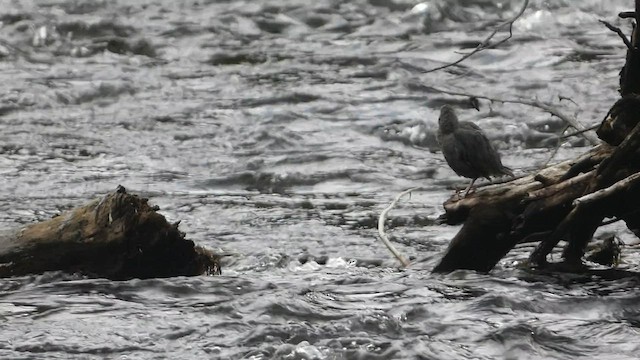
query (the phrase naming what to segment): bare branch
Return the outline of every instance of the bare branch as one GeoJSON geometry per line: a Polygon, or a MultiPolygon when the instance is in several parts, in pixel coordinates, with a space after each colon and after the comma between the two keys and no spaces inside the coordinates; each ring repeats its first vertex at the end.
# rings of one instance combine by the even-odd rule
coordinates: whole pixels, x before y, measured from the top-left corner
{"type": "Polygon", "coordinates": [[[557,117],[578,131],[586,130],[581,135],[593,145],[600,143],[598,137],[591,133],[585,132],[589,130],[573,117],[562,112],[550,104],[542,102],[537,100],[498,98],[456,91],[452,91],[436,88],[437,87],[422,85],[423,90],[424,88],[450,95],[470,97],[475,97],[479,99],[483,99],[495,102],[521,104],[539,108],[557,117]]]}
{"type": "Polygon", "coordinates": [[[581,130],[577,131],[564,135],[561,136],[560,139],[566,139],[575,136],[580,135],[588,131],[591,131],[597,129],[600,125],[599,123],[588,128],[581,130]]]}
{"type": "Polygon", "coordinates": [[[598,21],[605,25],[608,29],[618,34],[618,35],[623,41],[627,47],[627,49],[631,50],[633,46],[629,40],[620,28],[614,26],[607,22],[603,20],[598,21]]]}
{"type": "MultiPolygon", "coordinates": [[[[547,159],[540,167],[543,168],[547,166],[551,161],[556,156],[559,149],[565,141],[562,141],[571,137],[583,134],[583,133],[597,129],[601,125],[597,124],[585,129],[573,132],[569,134],[559,136],[558,141],[553,150],[547,159]]],[[[571,126],[567,124],[565,126],[559,133],[562,134],[571,126]]]]}
{"type": "MultiPolygon", "coordinates": [[[[571,134],[562,135],[558,137],[558,142],[550,155],[547,160],[543,163],[541,167],[546,167],[556,155],[559,149],[564,142],[562,141],[574,136],[581,135],[585,132],[595,130],[601,125],[599,123],[588,128],[570,133],[571,134]]],[[[559,133],[562,134],[569,129],[568,123],[559,133]]]]}
{"type": "MultiPolygon", "coordinates": [[[[563,143],[564,142],[560,141],[563,138],[558,138],[558,141],[555,146],[549,157],[547,159],[542,165],[541,168],[543,168],[547,166],[556,155],[563,143]]],[[[569,125],[565,123],[565,126],[561,132],[559,133],[561,134],[565,132],[568,129],[569,125]]]]}
{"type": "Polygon", "coordinates": [[[500,24],[493,30],[487,38],[486,38],[472,51],[463,56],[459,59],[451,63],[448,63],[438,67],[424,71],[424,73],[428,73],[433,72],[457,65],[463,61],[467,59],[473,55],[484,50],[494,48],[504,43],[510,39],[513,35],[512,28],[513,28],[513,24],[524,12],[528,6],[529,0],[525,0],[520,10],[516,15],[500,24]],[[505,26],[508,26],[509,35],[507,37],[500,40],[494,43],[490,43],[491,39],[505,26]]]}
{"type": "Polygon", "coordinates": [[[573,187],[584,182],[589,181],[594,175],[595,170],[591,170],[591,171],[583,173],[565,181],[544,187],[539,189],[533,190],[527,193],[526,198],[528,202],[548,197],[560,192],[565,191],[569,188],[573,187]]]}
{"type": "Polygon", "coordinates": [[[626,11],[624,12],[620,12],[618,15],[619,17],[624,19],[627,18],[635,18],[635,12],[633,11],[626,11]]]}
{"type": "Polygon", "coordinates": [[[560,102],[561,101],[566,100],[572,102],[574,105],[579,106],[574,100],[568,97],[562,96],[564,95],[559,95],[558,97],[560,102]]]}
{"type": "Polygon", "coordinates": [[[640,173],[636,173],[631,175],[624,179],[619,181],[608,187],[594,192],[581,197],[574,200],[572,205],[575,206],[589,204],[607,197],[617,192],[630,187],[640,180],[640,173]]]}
{"type": "Polygon", "coordinates": [[[386,220],[386,216],[388,212],[392,209],[403,196],[408,194],[420,188],[411,188],[404,191],[397,195],[390,205],[383,210],[380,215],[378,221],[378,231],[380,238],[385,245],[389,250],[400,262],[404,267],[408,267],[410,264],[408,260],[401,255],[389,240],[385,232],[384,228],[384,224],[386,220]]]}

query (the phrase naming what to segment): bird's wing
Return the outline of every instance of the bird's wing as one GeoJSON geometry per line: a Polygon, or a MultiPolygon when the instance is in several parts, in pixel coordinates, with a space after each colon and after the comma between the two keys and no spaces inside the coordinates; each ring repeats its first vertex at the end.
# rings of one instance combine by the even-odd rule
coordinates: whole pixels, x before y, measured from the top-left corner
{"type": "Polygon", "coordinates": [[[472,123],[466,123],[465,127],[461,127],[455,134],[459,149],[460,154],[460,158],[477,172],[487,179],[492,175],[499,174],[502,167],[499,155],[486,136],[478,126],[472,123]]]}
{"type": "Polygon", "coordinates": [[[478,126],[474,123],[467,121],[461,121],[459,124],[459,129],[466,130],[475,130],[480,131],[484,136],[484,134],[479,126],[478,126]]]}
{"type": "Polygon", "coordinates": [[[461,144],[459,144],[456,138],[452,133],[448,135],[444,135],[441,144],[444,156],[451,169],[459,175],[464,177],[473,178],[477,177],[477,173],[465,154],[461,144]]]}

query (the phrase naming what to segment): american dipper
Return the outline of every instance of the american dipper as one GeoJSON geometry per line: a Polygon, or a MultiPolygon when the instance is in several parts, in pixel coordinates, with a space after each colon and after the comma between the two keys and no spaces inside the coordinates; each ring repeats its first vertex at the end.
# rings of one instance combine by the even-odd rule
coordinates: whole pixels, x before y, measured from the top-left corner
{"type": "Polygon", "coordinates": [[[451,169],[458,175],[472,179],[465,191],[465,197],[469,192],[477,178],[482,177],[491,180],[490,176],[501,175],[513,176],[512,170],[502,164],[499,154],[491,144],[489,140],[481,129],[473,123],[465,121],[459,121],[452,107],[444,104],[441,109],[439,120],[439,127],[437,135],[444,156],[451,169]]]}

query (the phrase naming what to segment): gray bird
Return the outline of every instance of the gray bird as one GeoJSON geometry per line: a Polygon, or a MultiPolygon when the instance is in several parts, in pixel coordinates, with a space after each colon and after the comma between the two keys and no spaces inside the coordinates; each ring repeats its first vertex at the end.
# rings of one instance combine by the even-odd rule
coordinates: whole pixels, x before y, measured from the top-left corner
{"type": "Polygon", "coordinates": [[[472,179],[464,194],[465,198],[476,180],[481,177],[491,180],[490,176],[504,175],[513,176],[512,170],[502,164],[499,154],[491,144],[489,140],[481,129],[473,123],[465,121],[459,121],[452,107],[444,104],[441,109],[439,120],[439,127],[437,135],[444,156],[448,164],[454,172],[460,176],[472,179]]]}

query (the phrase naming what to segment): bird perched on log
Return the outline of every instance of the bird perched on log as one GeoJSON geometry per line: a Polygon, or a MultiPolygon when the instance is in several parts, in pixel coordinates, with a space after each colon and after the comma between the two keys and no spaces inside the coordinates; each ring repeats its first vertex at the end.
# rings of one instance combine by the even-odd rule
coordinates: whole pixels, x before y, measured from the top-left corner
{"type": "Polygon", "coordinates": [[[446,161],[453,171],[460,176],[472,179],[464,194],[465,198],[476,180],[481,177],[491,180],[490,176],[506,175],[513,176],[512,170],[502,164],[500,156],[484,133],[476,124],[466,121],[459,121],[451,105],[443,105],[440,112],[437,138],[446,161]]]}

